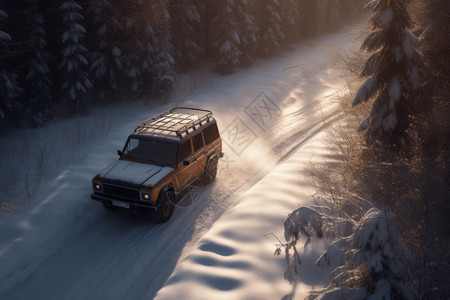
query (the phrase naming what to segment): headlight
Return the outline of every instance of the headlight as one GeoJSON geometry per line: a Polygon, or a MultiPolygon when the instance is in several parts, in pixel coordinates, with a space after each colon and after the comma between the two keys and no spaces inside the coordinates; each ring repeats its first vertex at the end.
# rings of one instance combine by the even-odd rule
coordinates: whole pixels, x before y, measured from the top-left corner
{"type": "Polygon", "coordinates": [[[102,188],[101,184],[97,183],[94,184],[94,189],[98,191],[101,191],[102,189],[102,188]]]}
{"type": "Polygon", "coordinates": [[[147,201],[151,200],[151,195],[148,193],[142,193],[142,199],[147,201]]]}

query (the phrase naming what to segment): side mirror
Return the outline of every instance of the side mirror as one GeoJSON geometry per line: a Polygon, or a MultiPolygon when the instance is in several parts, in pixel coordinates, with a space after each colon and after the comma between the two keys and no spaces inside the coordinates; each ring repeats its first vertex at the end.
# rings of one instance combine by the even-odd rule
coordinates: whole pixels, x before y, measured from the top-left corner
{"type": "Polygon", "coordinates": [[[183,160],[183,165],[186,166],[187,166],[191,163],[189,161],[185,160],[184,162],[183,160]]]}
{"type": "Polygon", "coordinates": [[[122,156],[122,151],[121,150],[117,150],[117,154],[120,156],[122,156]]]}

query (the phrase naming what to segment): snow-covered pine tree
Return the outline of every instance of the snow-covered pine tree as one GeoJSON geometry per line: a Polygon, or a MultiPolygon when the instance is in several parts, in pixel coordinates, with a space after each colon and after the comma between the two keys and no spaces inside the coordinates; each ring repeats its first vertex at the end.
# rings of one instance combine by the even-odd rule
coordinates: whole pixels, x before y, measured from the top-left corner
{"type": "Polygon", "coordinates": [[[234,10],[235,8],[235,0],[225,0],[220,2],[220,6],[217,6],[215,10],[216,14],[212,21],[213,30],[213,41],[212,45],[215,58],[216,56],[216,64],[219,71],[223,74],[229,74],[235,71],[235,70],[241,63],[240,59],[241,55],[241,40],[239,35],[240,30],[237,18],[238,16],[234,10]]]}
{"type": "Polygon", "coordinates": [[[141,54],[141,62],[140,72],[142,79],[142,83],[140,89],[140,95],[146,94],[150,95],[155,92],[153,85],[155,81],[155,75],[154,71],[156,55],[157,55],[156,48],[158,43],[154,29],[154,26],[156,26],[156,22],[152,22],[149,18],[145,23],[144,33],[142,37],[142,41],[144,49],[141,54]]]}
{"type": "Polygon", "coordinates": [[[320,16],[321,14],[321,8],[319,0],[302,0],[300,15],[300,28],[302,37],[311,37],[315,35],[319,32],[319,28],[323,27],[322,20],[320,16]]]}
{"type": "Polygon", "coordinates": [[[341,21],[341,15],[340,6],[343,0],[319,0],[320,4],[320,22],[322,30],[329,31],[336,30],[338,26],[341,21]]]}
{"type": "Polygon", "coordinates": [[[40,11],[38,0],[26,0],[27,8],[24,13],[28,22],[27,27],[27,34],[26,41],[30,44],[26,49],[30,49],[29,58],[25,63],[27,70],[25,80],[27,84],[26,91],[25,102],[23,106],[23,112],[27,122],[32,126],[41,125],[48,117],[48,112],[52,102],[52,84],[50,74],[49,66],[48,62],[53,58],[51,53],[47,49],[47,43],[45,39],[46,33],[44,27],[43,17],[40,11]]]}
{"type": "Polygon", "coordinates": [[[240,47],[241,54],[239,59],[241,64],[245,66],[250,65],[252,61],[255,54],[258,40],[258,27],[254,16],[255,12],[255,4],[253,0],[236,0],[236,6],[235,10],[237,15],[237,21],[240,28],[240,47]]]}
{"type": "Polygon", "coordinates": [[[162,95],[172,91],[174,87],[175,81],[174,61],[172,55],[173,47],[170,40],[170,16],[169,16],[166,4],[160,3],[156,9],[156,16],[158,20],[157,24],[155,24],[154,37],[154,49],[155,55],[152,67],[153,79],[153,93],[156,94],[162,95]]]}
{"type": "Polygon", "coordinates": [[[270,56],[279,53],[281,50],[282,44],[285,39],[285,35],[283,34],[281,26],[282,22],[281,15],[281,8],[278,0],[267,0],[262,3],[261,14],[259,15],[260,31],[260,47],[262,54],[266,56],[270,56]]]}
{"type": "Polygon", "coordinates": [[[14,99],[19,95],[22,90],[18,85],[17,80],[17,75],[9,69],[10,65],[8,60],[11,55],[9,44],[12,40],[11,35],[1,29],[8,17],[8,15],[4,10],[0,9],[0,119],[4,119],[6,114],[12,110],[13,110],[15,106],[14,99]]]}
{"type": "Polygon", "coordinates": [[[282,30],[286,38],[286,42],[291,43],[296,41],[299,39],[301,31],[301,13],[303,8],[302,5],[305,0],[280,0],[281,11],[282,21],[282,30]]]}
{"type": "Polygon", "coordinates": [[[372,53],[365,63],[365,65],[360,77],[368,78],[358,91],[353,100],[352,107],[374,98],[370,115],[359,124],[358,131],[365,131],[366,140],[370,144],[378,140],[386,144],[400,146],[410,122],[410,116],[414,109],[414,92],[420,88],[420,78],[419,67],[422,62],[422,57],[415,47],[419,44],[417,39],[409,30],[411,21],[406,6],[408,0],[373,0],[366,7],[373,11],[370,21],[372,25],[372,30],[363,43],[361,48],[372,53]]]}
{"type": "Polygon", "coordinates": [[[120,21],[124,26],[124,32],[127,33],[123,49],[122,58],[123,63],[122,65],[125,76],[123,87],[124,91],[131,91],[134,97],[141,97],[152,93],[153,84],[155,75],[153,70],[156,56],[156,43],[155,26],[160,21],[158,14],[162,7],[166,7],[166,0],[134,0],[132,1],[119,1],[118,9],[122,10],[120,21]]]}
{"type": "MultiPolygon", "coordinates": [[[[124,50],[123,48],[122,65],[126,79],[122,84],[124,85],[123,89],[126,91],[130,90],[136,96],[139,94],[144,83],[142,76],[142,68],[148,67],[145,63],[149,58],[145,56],[148,52],[147,46],[148,39],[145,35],[146,29],[144,25],[142,28],[132,16],[134,10],[130,9],[130,11],[127,11],[122,15],[121,22],[124,26],[124,32],[128,33],[124,50]]],[[[130,5],[135,4],[135,1],[129,1],[130,5]]]]}
{"type": "Polygon", "coordinates": [[[408,291],[405,281],[405,263],[411,258],[408,250],[401,242],[395,227],[394,214],[387,209],[382,213],[379,209],[371,208],[366,213],[355,225],[352,235],[341,239],[333,243],[329,249],[319,258],[315,265],[329,264],[323,260],[333,255],[336,250],[336,245],[342,246],[340,250],[344,252],[344,264],[333,271],[330,276],[331,282],[329,286],[321,290],[312,291],[307,299],[312,300],[317,298],[324,299],[367,299],[371,300],[380,299],[412,299],[412,295],[408,291]]]}
{"type": "Polygon", "coordinates": [[[81,23],[84,18],[81,13],[82,9],[80,4],[73,0],[63,1],[60,7],[63,27],[63,32],[61,38],[62,44],[61,59],[59,67],[63,77],[63,82],[61,89],[66,99],[66,101],[76,112],[80,110],[82,103],[81,96],[91,88],[92,84],[86,71],[88,62],[85,56],[87,51],[82,42],[85,33],[85,29],[81,23]]]}
{"type": "Polygon", "coordinates": [[[123,26],[117,19],[115,14],[112,0],[99,0],[89,2],[88,12],[94,29],[90,37],[90,42],[91,48],[87,56],[89,60],[89,71],[96,91],[101,101],[110,101],[117,98],[120,85],[122,66],[122,53],[121,46],[118,42],[118,37],[124,35],[123,26]]]}
{"type": "MultiPolygon", "coordinates": [[[[305,246],[309,244],[312,237],[316,236],[319,238],[326,237],[334,239],[327,249],[316,262],[316,266],[328,266],[332,263],[343,263],[331,273],[331,282],[327,288],[310,292],[309,300],[319,299],[410,299],[411,296],[405,287],[405,264],[410,258],[410,254],[407,248],[401,243],[395,227],[395,221],[393,213],[388,209],[379,210],[375,208],[371,208],[358,220],[349,219],[335,216],[324,207],[313,207],[309,206],[298,208],[289,215],[284,224],[287,243],[278,247],[284,246],[288,265],[284,277],[293,284],[298,267],[301,263],[301,258],[296,247],[298,242],[302,236],[306,238],[305,246]],[[348,236],[336,236],[337,227],[344,229],[343,224],[347,225],[348,236]]],[[[277,248],[276,254],[280,253],[281,248],[277,248]]]]}
{"type": "Polygon", "coordinates": [[[197,2],[192,0],[171,0],[168,6],[170,18],[171,38],[174,48],[174,56],[178,66],[184,68],[191,65],[200,58],[199,57],[203,51],[198,42],[198,28],[200,25],[201,18],[197,2]]]}

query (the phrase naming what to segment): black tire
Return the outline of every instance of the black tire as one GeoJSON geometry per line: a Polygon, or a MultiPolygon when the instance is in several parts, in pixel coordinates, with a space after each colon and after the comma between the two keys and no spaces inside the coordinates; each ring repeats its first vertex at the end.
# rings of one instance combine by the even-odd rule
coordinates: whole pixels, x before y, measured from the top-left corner
{"type": "Polygon", "coordinates": [[[172,189],[167,190],[165,189],[160,192],[156,205],[156,208],[152,211],[151,216],[152,220],[155,222],[159,223],[163,223],[169,220],[173,213],[175,200],[175,193],[172,189]]]}
{"type": "Polygon", "coordinates": [[[218,165],[218,157],[214,156],[216,157],[211,158],[206,168],[205,172],[203,176],[204,180],[204,182],[208,184],[214,181],[216,177],[217,173],[218,165]]]}

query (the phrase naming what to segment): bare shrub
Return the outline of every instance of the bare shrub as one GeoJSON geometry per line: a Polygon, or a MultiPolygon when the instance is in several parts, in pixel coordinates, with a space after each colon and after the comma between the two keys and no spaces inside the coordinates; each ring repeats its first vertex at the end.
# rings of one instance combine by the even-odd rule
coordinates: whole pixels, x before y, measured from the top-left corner
{"type": "Polygon", "coordinates": [[[51,179],[64,167],[73,162],[81,162],[89,154],[91,146],[97,138],[108,132],[122,117],[119,113],[106,110],[87,117],[81,117],[74,120],[58,121],[48,124],[45,134],[39,133],[35,135],[34,130],[17,131],[0,140],[2,158],[0,162],[0,212],[11,212],[15,207],[25,205],[35,199],[43,183],[51,179]]]}

